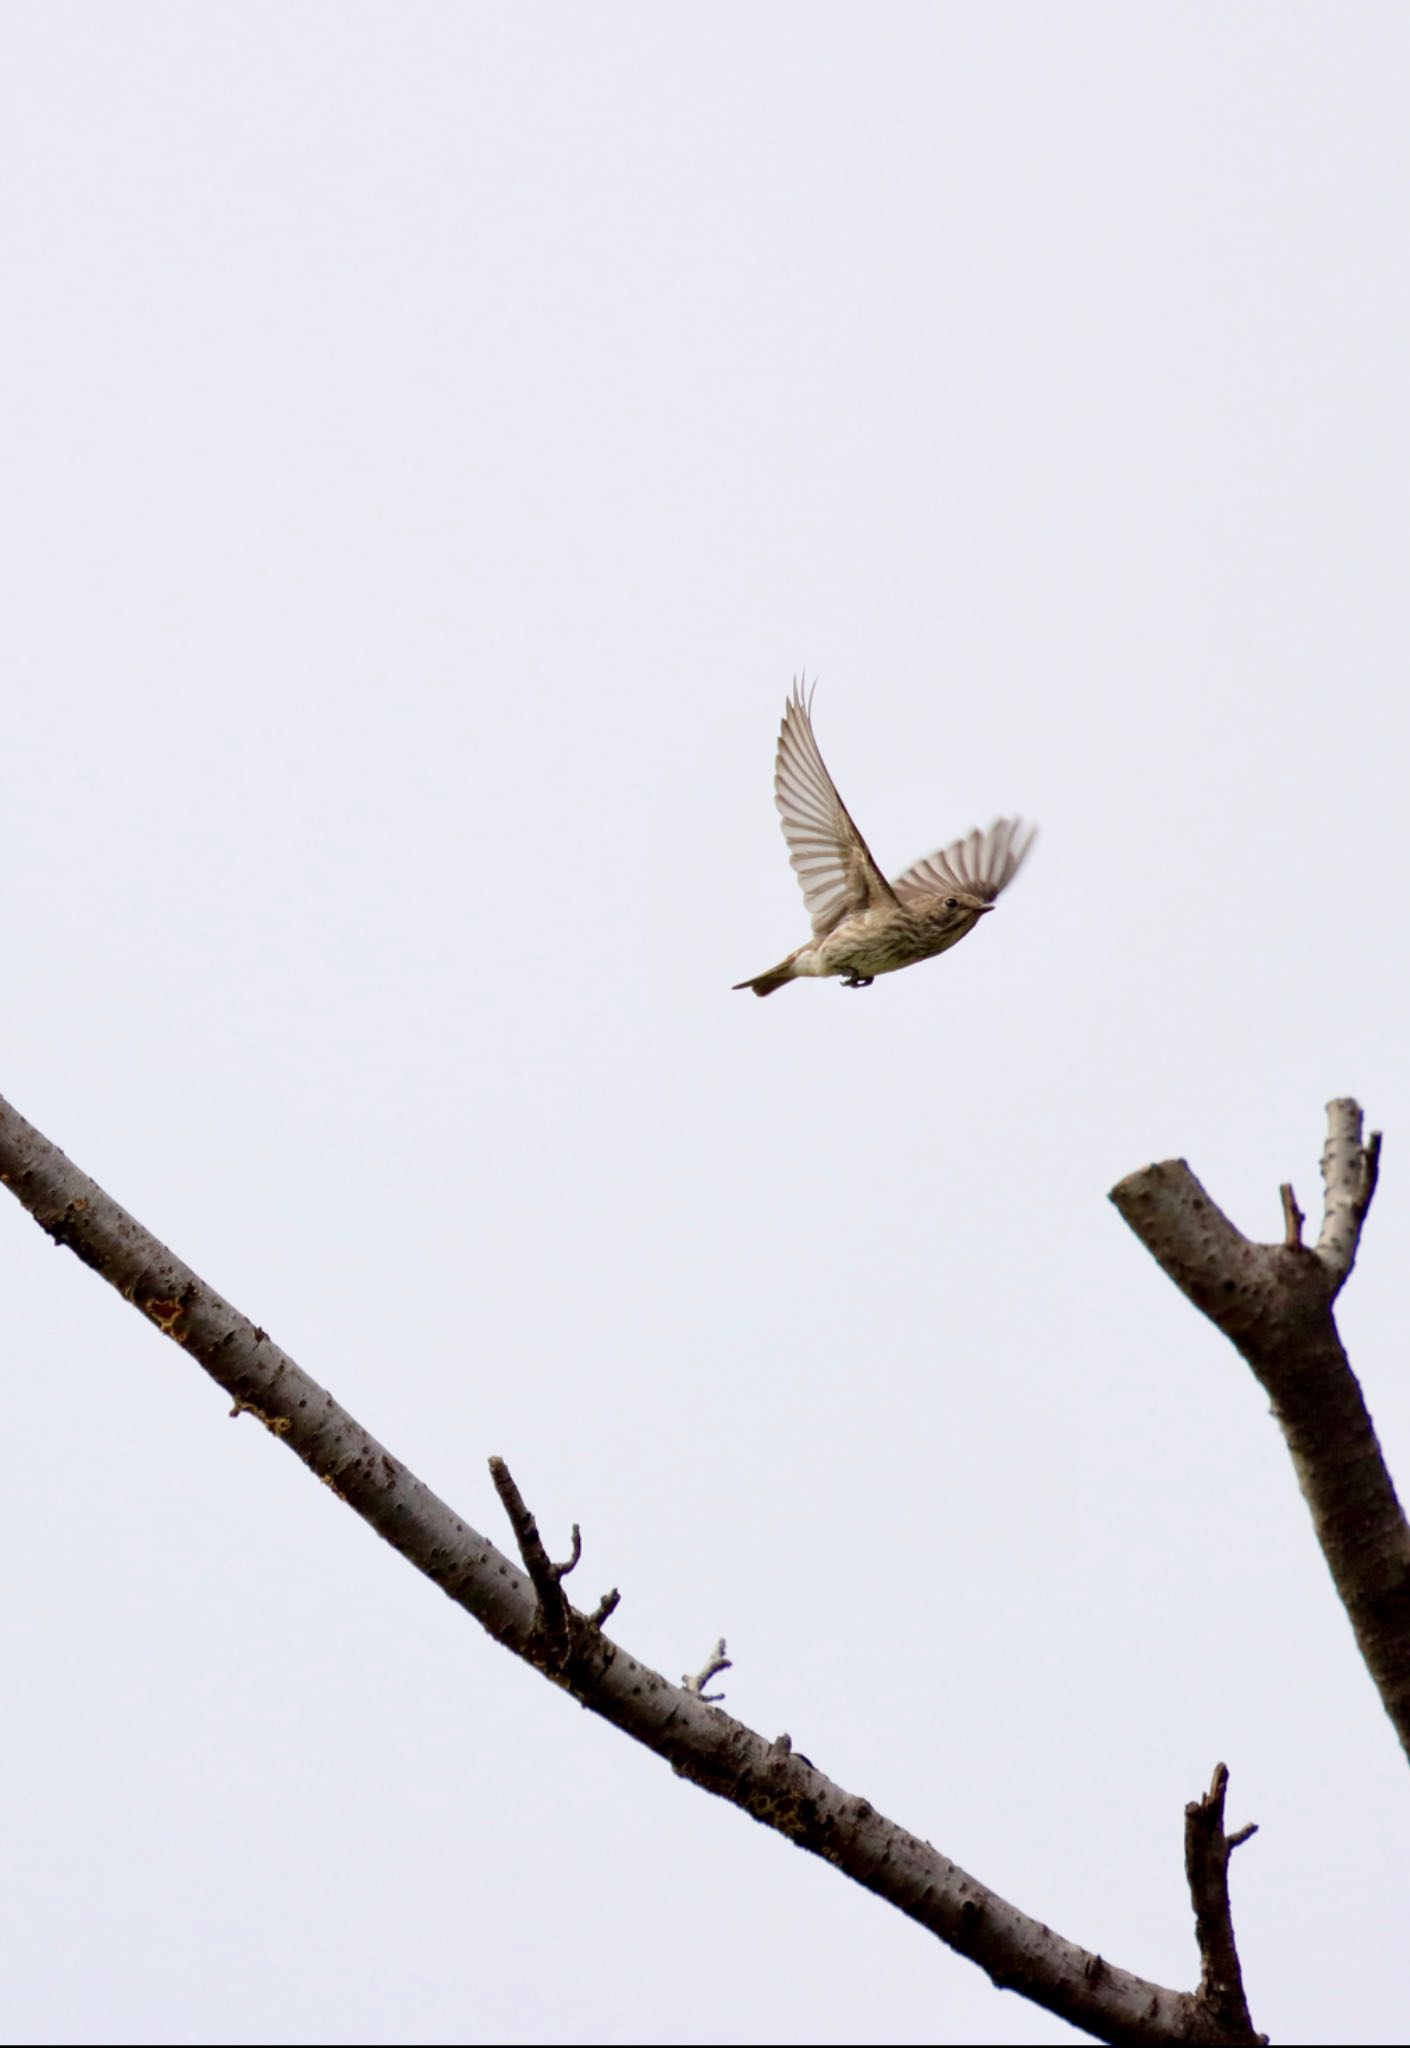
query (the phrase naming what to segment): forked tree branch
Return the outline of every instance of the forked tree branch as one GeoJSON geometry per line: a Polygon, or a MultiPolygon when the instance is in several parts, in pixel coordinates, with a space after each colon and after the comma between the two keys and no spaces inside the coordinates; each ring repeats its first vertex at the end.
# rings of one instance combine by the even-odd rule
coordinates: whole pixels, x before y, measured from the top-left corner
{"type": "Polygon", "coordinates": [[[1111,2044],[1259,2043],[1241,2001],[1231,2007],[1223,1962],[1212,1968],[1204,1921],[1227,1927],[1227,1891],[1220,1902],[1203,1863],[1190,1877],[1205,1966],[1198,1991],[1173,1991],[1110,1964],[1015,1908],[924,1842],[823,1776],[783,1735],[770,1743],[703,1697],[706,1675],[677,1687],[604,1634],[615,1593],[588,1616],[571,1607],[561,1585],[581,1549],[576,1536],[569,1565],[551,1564],[533,1517],[502,1460],[493,1461],[492,1474],[529,1570],[521,1571],[443,1503],[269,1338],[171,1253],[9,1106],[0,1100],[0,1178],[56,1243],[66,1246],[194,1358],[234,1401],[234,1413],[252,1413],[341,1500],[505,1646],[692,1781],[827,1861],[984,1969],[994,1981],[1111,2044]]]}
{"type": "Polygon", "coordinates": [[[1213,2014],[1221,2021],[1226,2039],[1246,2039],[1252,2029],[1234,1935],[1228,1884],[1228,1866],[1233,1850],[1251,1837],[1257,1828],[1250,1823],[1229,1836],[1224,1829],[1224,1807],[1229,1775],[1226,1765],[1216,1765],[1209,1793],[1186,1807],[1186,1872],[1196,1916],[1196,1934],[1201,1956],[1201,1996],[1213,2014]]]}
{"type": "Polygon", "coordinates": [[[1301,1243],[1302,1217],[1289,1185],[1282,1189],[1284,1242],[1252,1243],[1222,1214],[1182,1159],[1148,1166],[1120,1181],[1109,1197],[1135,1234],[1170,1278],[1239,1350],[1270,1397],[1329,1569],[1352,1624],[1361,1654],[1406,1750],[1410,1756],[1410,1531],[1383,1458],[1373,1425],[1336,1328],[1332,1305],[1351,1271],[1379,1172],[1380,1135],[1362,1144],[1362,1113],[1354,1101],[1343,1097],[1328,1104],[1328,1135],[1322,1158],[1325,1214],[1315,1251],[1301,1243]]]}

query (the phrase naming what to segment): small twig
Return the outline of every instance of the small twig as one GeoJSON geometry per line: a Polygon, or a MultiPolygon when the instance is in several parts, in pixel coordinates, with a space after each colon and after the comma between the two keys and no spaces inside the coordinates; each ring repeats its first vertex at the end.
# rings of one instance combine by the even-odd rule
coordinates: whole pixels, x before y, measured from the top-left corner
{"type": "Polygon", "coordinates": [[[620,1603],[620,1592],[615,1588],[603,1595],[591,1615],[577,1615],[562,1590],[562,1582],[579,1564],[582,1554],[581,1526],[572,1524],[570,1555],[564,1562],[550,1561],[537,1525],[503,1459],[494,1456],[488,1461],[492,1479],[513,1529],[520,1554],[536,1594],[538,1610],[537,1627],[549,1668],[562,1675],[585,1646],[585,1632],[600,1637],[605,1623],[620,1603]]]}
{"type": "Polygon", "coordinates": [[[571,1547],[569,1559],[561,1563],[554,1564],[550,1567],[554,1577],[559,1583],[574,1570],[581,1559],[582,1545],[580,1526],[574,1522],[571,1531],[571,1547]]]}
{"type": "Polygon", "coordinates": [[[1316,1253],[1332,1278],[1334,1296],[1344,1284],[1353,1267],[1362,1230],[1377,1183],[1382,1134],[1374,1132],[1366,1144],[1362,1143],[1363,1112],[1353,1098],[1338,1098],[1327,1104],[1328,1132],[1321,1163],[1325,1188],[1324,1215],[1316,1253]]]}
{"type": "Polygon", "coordinates": [[[1224,1806],[1229,1774],[1225,1764],[1216,1765],[1208,1793],[1185,1807],[1185,1859],[1201,1962],[1201,1980],[1197,1998],[1210,2016],[1219,2039],[1249,2039],[1253,2033],[1235,1941],[1228,1887],[1228,1864],[1232,1850],[1257,1830],[1250,1824],[1231,1837],[1224,1832],[1224,1806]]]}
{"type": "Polygon", "coordinates": [[[555,1566],[549,1558],[535,1520],[503,1459],[491,1456],[489,1463],[491,1477],[515,1536],[519,1551],[537,1596],[539,1626],[550,1659],[560,1670],[567,1661],[571,1642],[570,1609],[560,1581],[576,1563],[581,1552],[580,1532],[576,1524],[573,1530],[573,1554],[567,1563],[555,1566]]]}
{"type": "Polygon", "coordinates": [[[732,1662],[727,1655],[725,1639],[721,1636],[710,1659],[700,1672],[694,1675],[684,1674],[681,1680],[685,1690],[693,1694],[705,1703],[716,1703],[726,1696],[722,1693],[710,1695],[704,1689],[715,1676],[732,1667],[732,1662]]]}
{"type": "Polygon", "coordinates": [[[1279,1187],[1285,1226],[1284,1243],[1287,1248],[1297,1249],[1302,1247],[1302,1231],[1305,1218],[1297,1203],[1292,1183],[1284,1183],[1279,1187]]]}

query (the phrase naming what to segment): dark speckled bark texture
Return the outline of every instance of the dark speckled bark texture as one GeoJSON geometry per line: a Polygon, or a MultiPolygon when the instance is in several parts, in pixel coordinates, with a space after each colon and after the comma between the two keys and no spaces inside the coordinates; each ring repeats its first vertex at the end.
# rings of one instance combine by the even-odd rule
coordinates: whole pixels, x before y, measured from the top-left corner
{"type": "MultiPolygon", "coordinates": [[[[1258,2042],[1253,2030],[1229,2031],[1227,1998],[1165,1989],[1086,1951],[1007,1903],[933,1848],[824,1776],[783,1737],[770,1742],[685,1687],[674,1685],[604,1635],[598,1615],[581,1614],[557,1594],[565,1569],[551,1565],[515,1488],[515,1518],[541,1587],[459,1517],[377,1441],[265,1333],[206,1284],[5,1103],[0,1102],[0,1180],[59,1245],[65,1245],[203,1367],[245,1415],[255,1417],[325,1485],[498,1640],[593,1711],[663,1758],[678,1775],[729,1801],[881,1897],[1013,1991],[1111,2043],[1258,2042]]],[[[508,1495],[502,1464],[495,1480],[508,1495]]]]}
{"type": "MultiPolygon", "coordinates": [[[[1327,1198],[1318,1246],[1252,1243],[1222,1214],[1182,1159],[1155,1164],[1130,1175],[1110,1191],[1114,1205],[1167,1275],[1237,1348],[1269,1395],[1325,1557],[1365,1662],[1406,1751],[1410,1756],[1410,1535],[1368,1411],[1337,1331],[1332,1306],[1352,1267],[1379,1168],[1379,1137],[1362,1145],[1360,1108],[1344,1097],[1328,1105],[1328,1136],[1322,1162],[1327,1198]]],[[[1283,1198],[1289,1236],[1300,1238],[1300,1219],[1289,1189],[1283,1198]]]]}

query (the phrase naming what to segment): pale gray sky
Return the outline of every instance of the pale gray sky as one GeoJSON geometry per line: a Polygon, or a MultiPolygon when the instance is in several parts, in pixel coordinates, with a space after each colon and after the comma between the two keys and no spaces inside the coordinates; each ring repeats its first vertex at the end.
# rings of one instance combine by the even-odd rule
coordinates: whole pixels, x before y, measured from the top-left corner
{"type": "MultiPolygon", "coordinates": [[[[5,1093],[480,1527],[507,1542],[484,1460],[504,1454],[550,1533],[584,1526],[580,1598],[620,1585],[619,1639],[674,1677],[729,1638],[728,1703],[1075,1940],[1175,1985],[1197,1975],[1181,1862],[1182,1806],[1228,1761],[1232,1820],[1262,1824],[1234,1867],[1238,1923],[1256,2021],[1282,2040],[1404,2039],[1405,1770],[1314,1546],[1282,1445],[1245,1368],[1160,1276],[1103,1198],[1126,1170],[1181,1152],[1245,1229],[1276,1235],[1280,1178],[1313,1209],[1326,1098],[1352,1091],[1387,1133],[1386,1174],[1341,1319],[1389,1455],[1410,1486],[1401,1268],[1409,1221],[1406,568],[1410,553],[1410,15],[1399,5],[182,5],[10,6],[0,67],[7,703],[5,1093]],[[729,989],[807,933],[771,800],[772,748],[791,674],[807,665],[826,759],[885,867],[1016,809],[1042,836],[1001,910],[956,952],[858,994],[806,983],[762,1003],[729,989]]],[[[11,1207],[0,1212],[7,1337],[5,2039],[57,2042],[1051,2042],[1068,2036],[863,1893],[690,1787],[499,1652],[108,1292],[11,1207]]]]}

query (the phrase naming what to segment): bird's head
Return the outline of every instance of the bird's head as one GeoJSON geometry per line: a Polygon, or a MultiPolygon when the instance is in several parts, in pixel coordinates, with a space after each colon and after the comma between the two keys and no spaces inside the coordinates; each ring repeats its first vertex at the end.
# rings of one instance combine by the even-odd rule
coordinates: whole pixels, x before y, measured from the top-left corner
{"type": "Polygon", "coordinates": [[[961,936],[971,930],[981,917],[992,911],[996,906],[992,900],[961,889],[955,889],[937,898],[936,911],[947,929],[952,929],[961,936]]]}

